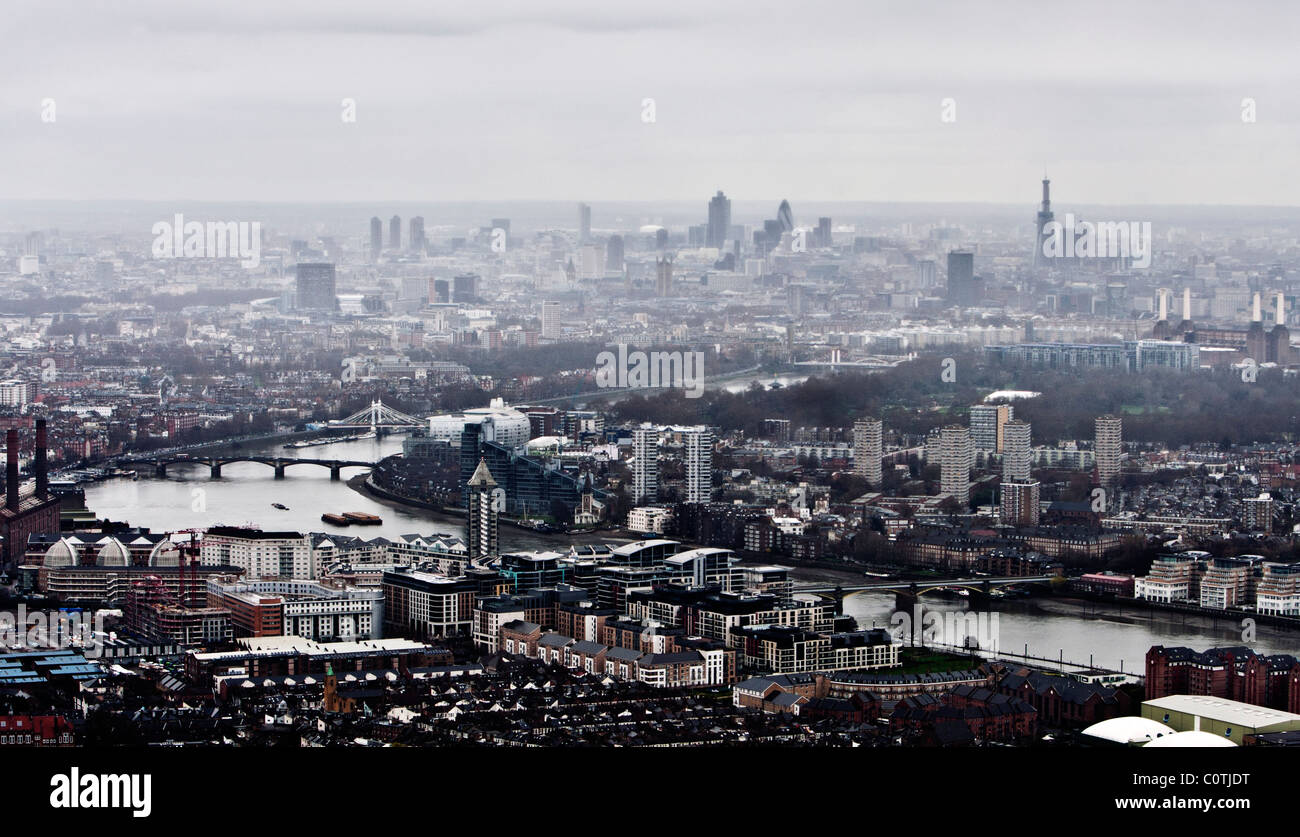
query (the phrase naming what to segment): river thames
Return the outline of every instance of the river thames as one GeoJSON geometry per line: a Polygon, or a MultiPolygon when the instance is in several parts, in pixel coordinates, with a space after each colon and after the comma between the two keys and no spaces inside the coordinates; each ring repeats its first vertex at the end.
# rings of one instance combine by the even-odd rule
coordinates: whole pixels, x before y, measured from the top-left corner
{"type": "MultiPolygon", "coordinates": [[[[147,466],[141,466],[139,480],[112,480],[86,485],[87,505],[96,515],[160,531],[227,525],[372,537],[435,533],[464,534],[463,518],[381,502],[350,488],[345,481],[360,469],[345,469],[342,481],[331,481],[326,467],[289,466],[284,479],[275,480],[272,467],[257,463],[239,463],[223,466],[221,479],[211,480],[206,464],[170,465],[165,479],[155,479],[147,466]],[[382,525],[342,527],[328,525],[319,519],[323,512],[359,511],[381,516],[382,525]],[[272,503],[287,505],[287,510],[277,510],[272,503]]],[[[1256,626],[1254,639],[1244,642],[1240,619],[1224,619],[1043,596],[1029,600],[999,601],[984,623],[995,630],[1000,650],[1034,655],[1094,664],[1141,673],[1146,650],[1154,644],[1185,645],[1200,650],[1214,646],[1246,644],[1262,653],[1300,653],[1300,633],[1263,625],[1256,626]]],[[[286,450],[280,442],[247,444],[238,453],[246,455],[373,461],[401,450],[401,435],[286,450]]],[[[504,525],[499,533],[503,551],[562,547],[572,542],[621,541],[606,534],[544,535],[504,525]]],[[[847,597],[844,610],[863,626],[888,627],[895,605],[892,594],[860,593],[847,597]]],[[[925,608],[965,610],[967,602],[922,598],[925,608]]],[[[807,581],[822,580],[826,575],[800,569],[795,575],[807,581]]]]}

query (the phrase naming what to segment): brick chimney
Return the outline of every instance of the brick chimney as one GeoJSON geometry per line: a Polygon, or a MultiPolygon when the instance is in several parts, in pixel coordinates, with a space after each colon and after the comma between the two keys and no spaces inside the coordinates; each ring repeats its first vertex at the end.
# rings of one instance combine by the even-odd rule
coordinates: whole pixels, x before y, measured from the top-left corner
{"type": "Polygon", "coordinates": [[[18,430],[11,427],[7,432],[6,442],[7,452],[6,493],[6,507],[16,511],[19,507],[19,463],[18,430]]]}
{"type": "Polygon", "coordinates": [[[36,421],[34,461],[34,465],[36,484],[36,494],[39,499],[44,500],[48,499],[47,446],[47,436],[46,419],[39,417],[36,421]]]}

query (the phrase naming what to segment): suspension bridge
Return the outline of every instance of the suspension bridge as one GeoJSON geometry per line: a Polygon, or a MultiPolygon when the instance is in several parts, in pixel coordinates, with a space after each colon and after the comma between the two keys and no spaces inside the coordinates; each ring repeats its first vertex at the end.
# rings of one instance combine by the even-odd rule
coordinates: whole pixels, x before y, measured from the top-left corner
{"type": "Polygon", "coordinates": [[[370,405],[346,418],[329,422],[327,426],[331,429],[368,429],[373,432],[383,429],[412,429],[425,426],[426,420],[403,413],[384,404],[381,399],[374,399],[370,405]]]}

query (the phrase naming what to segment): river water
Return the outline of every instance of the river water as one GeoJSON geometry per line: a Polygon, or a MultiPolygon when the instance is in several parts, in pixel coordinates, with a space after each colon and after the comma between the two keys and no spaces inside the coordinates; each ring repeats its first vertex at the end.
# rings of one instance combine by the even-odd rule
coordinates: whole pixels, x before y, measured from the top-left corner
{"type": "MultiPolygon", "coordinates": [[[[1142,674],[1146,652],[1152,645],[1187,646],[1199,651],[1215,646],[1246,645],[1260,653],[1300,653],[1300,633],[1261,624],[1254,625],[1254,639],[1244,640],[1241,618],[1213,619],[1205,616],[1060,597],[1039,597],[995,602],[987,611],[970,607],[964,600],[921,597],[922,617],[932,610],[976,615],[978,621],[964,620],[966,626],[942,641],[959,646],[967,635],[975,635],[987,649],[995,639],[998,651],[1099,666],[1142,674]]],[[[893,593],[862,592],[846,597],[844,609],[864,627],[890,627],[896,605],[893,593]]],[[[924,625],[912,610],[912,622],[924,625]]]]}
{"type": "MultiPolygon", "coordinates": [[[[464,536],[463,518],[379,502],[348,487],[345,481],[330,481],[328,468],[291,465],[282,480],[275,480],[272,467],[256,463],[224,465],[222,479],[210,480],[207,465],[171,465],[166,479],[157,479],[142,465],[139,480],[111,480],[86,486],[87,505],[96,515],[162,531],[218,525],[251,525],[270,530],[324,531],[365,537],[442,533],[464,536]],[[322,512],[364,511],[382,517],[382,526],[336,527],[319,520],[322,512]],[[276,501],[290,507],[286,512],[273,508],[276,501]]],[[[1244,642],[1239,621],[1056,598],[1037,598],[1029,600],[1002,600],[993,605],[984,624],[995,633],[1000,650],[1044,657],[1086,663],[1129,671],[1141,672],[1145,652],[1153,644],[1184,645],[1199,650],[1215,646],[1246,644],[1263,653],[1300,653],[1300,633],[1258,624],[1254,639],[1244,642]]],[[[251,455],[374,461],[401,450],[401,435],[287,450],[281,443],[248,444],[239,453],[251,455]]],[[[622,540],[604,535],[545,535],[503,525],[500,534],[502,550],[557,548],[571,543],[622,540]]],[[[863,626],[889,627],[895,604],[892,594],[860,593],[847,597],[844,609],[863,626]]],[[[966,610],[965,600],[921,599],[926,609],[966,610]]],[[[816,571],[795,571],[801,581],[823,580],[816,571]]],[[[343,480],[359,471],[346,468],[343,480]]]]}
{"type": "MultiPolygon", "coordinates": [[[[382,502],[350,488],[345,481],[365,469],[344,468],[341,481],[330,481],[329,468],[302,465],[286,467],[284,479],[275,480],[272,466],[248,462],[223,465],[221,479],[210,479],[208,466],[201,464],[169,464],[166,479],[155,479],[149,465],[138,466],[139,480],[109,480],[85,486],[87,506],[100,518],[105,517],[158,531],[172,531],[218,525],[255,526],[263,529],[347,534],[365,538],[441,533],[464,536],[465,518],[382,502]],[[322,513],[363,512],[382,517],[382,525],[339,527],[320,520],[322,513]],[[273,508],[275,502],[287,506],[287,511],[273,508]]],[[[246,444],[237,452],[241,455],[330,460],[375,461],[402,450],[402,435],[290,449],[278,442],[246,444]]],[[[499,530],[502,549],[521,550],[612,540],[608,535],[546,535],[504,525],[499,530]]]]}

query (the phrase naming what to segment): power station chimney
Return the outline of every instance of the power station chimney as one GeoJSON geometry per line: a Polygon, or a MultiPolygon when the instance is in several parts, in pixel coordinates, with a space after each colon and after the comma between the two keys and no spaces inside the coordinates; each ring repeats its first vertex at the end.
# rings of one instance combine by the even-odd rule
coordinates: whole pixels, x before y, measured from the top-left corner
{"type": "Polygon", "coordinates": [[[1280,326],[1285,325],[1285,296],[1283,291],[1278,291],[1277,296],[1275,315],[1275,325],[1280,326]]]}
{"type": "Polygon", "coordinates": [[[7,430],[6,442],[7,456],[6,487],[6,508],[15,511],[19,509],[19,462],[18,431],[15,427],[7,430]]]}
{"type": "Polygon", "coordinates": [[[1190,310],[1191,306],[1191,292],[1190,287],[1185,287],[1183,295],[1183,317],[1184,321],[1191,322],[1191,314],[1190,310]]]}
{"type": "Polygon", "coordinates": [[[1252,319],[1252,323],[1258,323],[1262,322],[1261,300],[1261,294],[1257,290],[1253,297],[1252,319]]]}
{"type": "Polygon", "coordinates": [[[47,439],[46,418],[36,418],[34,462],[36,485],[36,496],[41,500],[48,500],[47,447],[47,439]]]}
{"type": "Polygon", "coordinates": [[[1170,293],[1169,289],[1162,288],[1158,290],[1158,296],[1159,320],[1163,321],[1167,320],[1168,310],[1168,297],[1170,293]]]}

